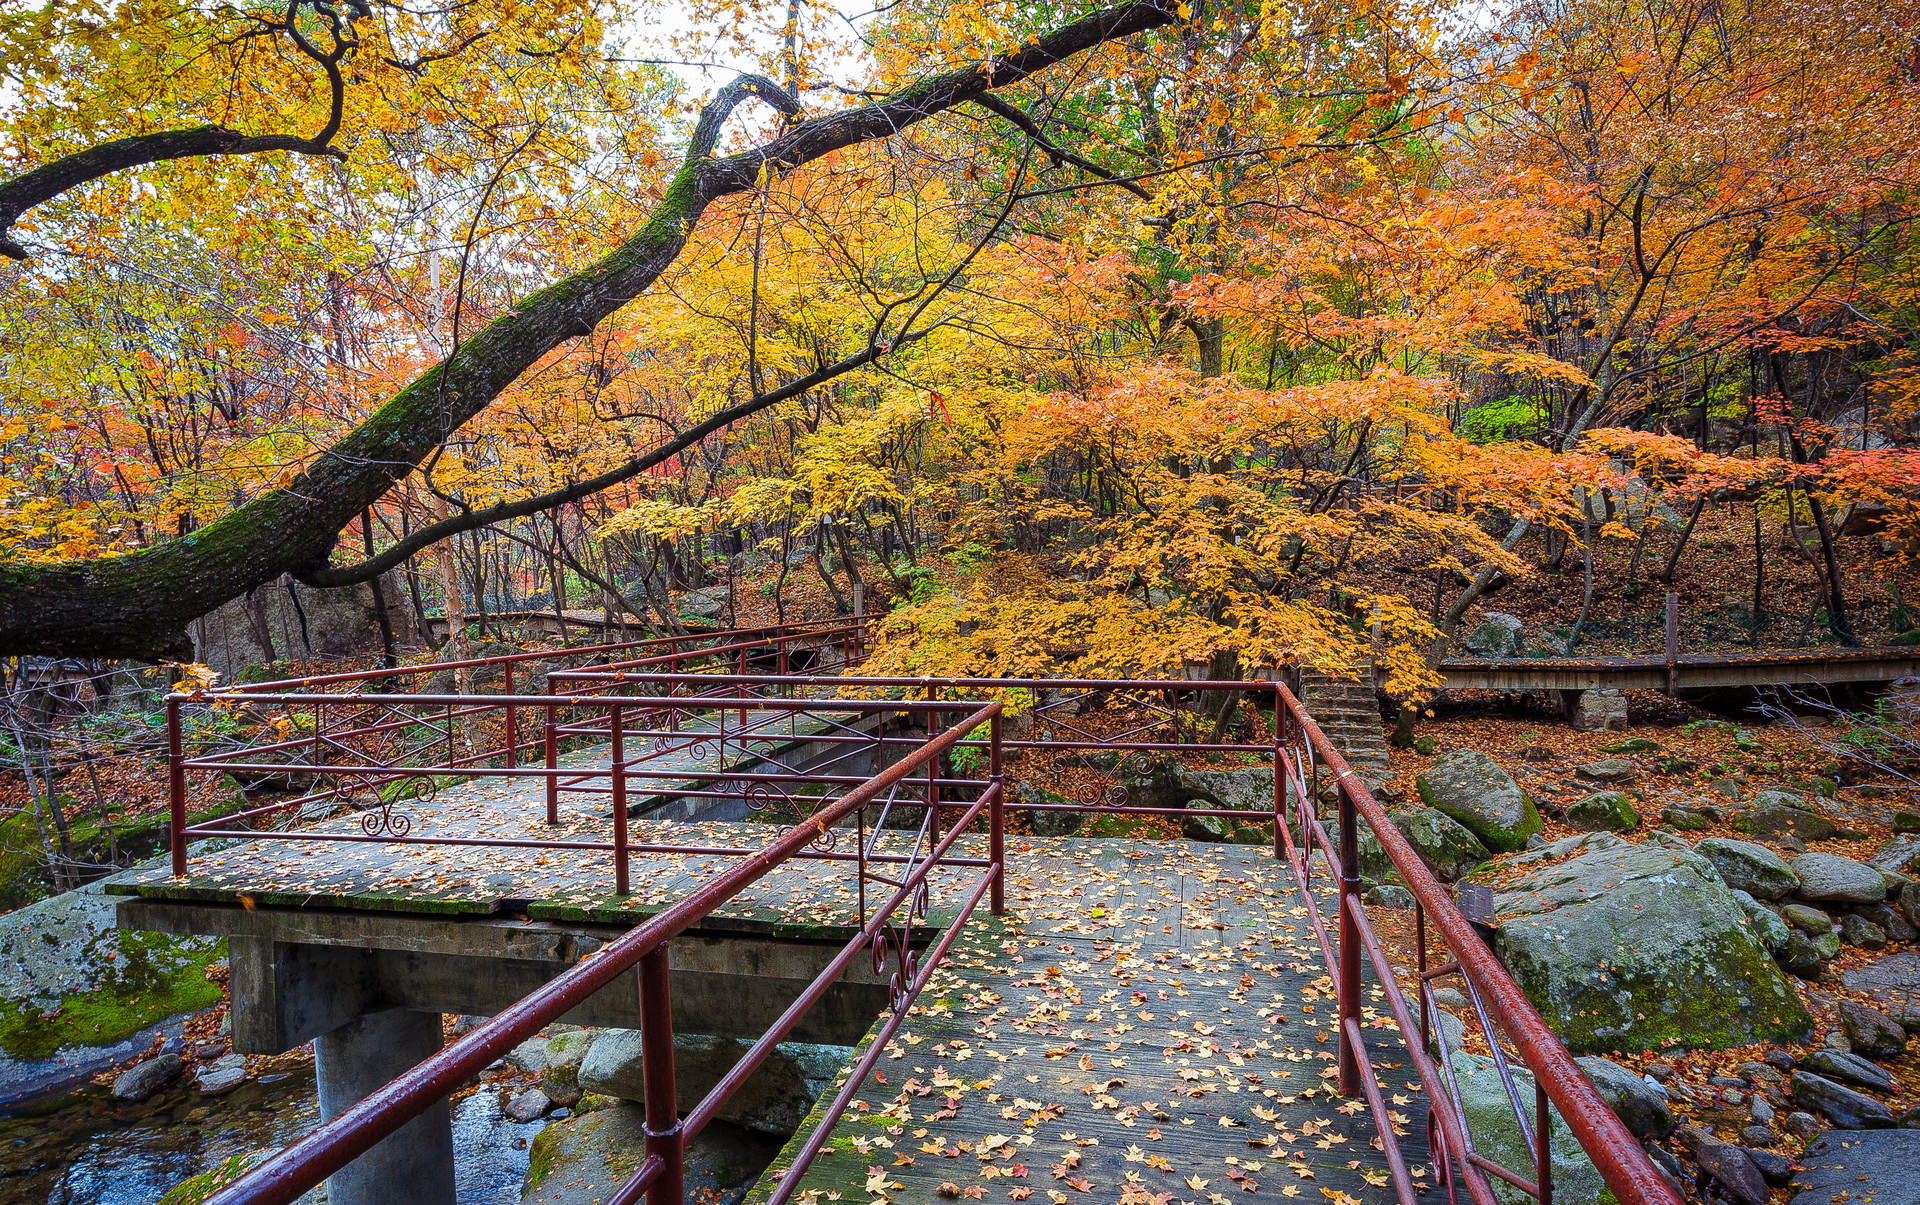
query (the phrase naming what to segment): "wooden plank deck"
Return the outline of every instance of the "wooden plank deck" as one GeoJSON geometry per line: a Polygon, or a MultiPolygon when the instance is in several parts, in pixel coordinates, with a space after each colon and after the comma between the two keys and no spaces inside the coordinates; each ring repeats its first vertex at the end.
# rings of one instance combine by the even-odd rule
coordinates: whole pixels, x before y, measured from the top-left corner
{"type": "MultiPolygon", "coordinates": [[[[1226,1205],[1290,1199],[1373,1202],[1393,1199],[1374,1125],[1362,1103],[1333,1095],[1335,1005],[1292,875],[1264,851],[1236,846],[1068,839],[1010,844],[1009,916],[971,922],[834,1133],[833,1148],[806,1172],[798,1202],[1034,1200],[1035,1205],[1226,1205]]],[[[1426,1102],[1377,987],[1370,984],[1369,1035],[1376,1078],[1399,1118],[1397,1142],[1409,1167],[1426,1171],[1426,1102]]],[[[810,1120],[746,1200],[764,1201],[813,1125],[810,1120]]]]}

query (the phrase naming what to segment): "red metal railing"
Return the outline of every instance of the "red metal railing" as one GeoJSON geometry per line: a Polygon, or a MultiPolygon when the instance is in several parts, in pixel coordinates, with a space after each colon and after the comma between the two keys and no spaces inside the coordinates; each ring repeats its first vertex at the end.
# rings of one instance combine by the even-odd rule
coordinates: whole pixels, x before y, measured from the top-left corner
{"type": "MultiPolygon", "coordinates": [[[[859,929],[809,987],[684,1119],[677,1113],[666,944],[781,864],[815,852],[811,847],[950,749],[961,737],[984,723],[991,729],[990,749],[1000,736],[1000,704],[944,707],[960,714],[958,722],[757,851],[744,851],[736,864],[398,1078],[208,1199],[208,1205],[286,1205],[365,1152],[508,1051],[637,965],[641,997],[646,1153],[640,1168],[610,1197],[610,1205],[682,1205],[682,1151],[861,953],[869,954],[878,972],[891,956],[890,1017],[850,1082],[856,1087],[984,896],[995,913],[1003,908],[1003,785],[997,756],[990,760],[988,779],[969,783],[979,791],[944,835],[935,838],[930,808],[898,879],[871,876],[895,887],[889,899],[868,914],[863,905],[859,929]],[[961,865],[980,866],[981,872],[923,959],[914,949],[913,923],[928,916],[932,870],[961,865]],[[984,817],[988,821],[990,856],[983,861],[948,856],[959,835],[984,817]]],[[[796,1181],[837,1121],[852,1093],[843,1090],[789,1173],[796,1181]]]]}
{"type": "MultiPolygon", "coordinates": [[[[923,817],[892,899],[875,918],[912,902],[934,863],[985,872],[937,949],[941,951],[985,892],[1000,911],[1004,876],[1002,817],[1007,810],[1270,819],[1275,855],[1291,865],[1338,996],[1340,1091],[1364,1097],[1383,1138],[1394,1132],[1362,1042],[1362,966],[1370,961],[1431,1104],[1427,1142],[1450,1196],[1462,1185],[1475,1205],[1494,1205],[1490,1175],[1551,1205],[1550,1101],[1623,1205],[1678,1205],[1680,1197],[1612,1112],[1361,781],[1283,683],[1272,682],[822,677],[647,671],[657,658],[645,655],[617,668],[555,671],[546,696],[361,698],[356,704],[541,708],[547,713],[547,766],[462,769],[473,775],[538,777],[614,794],[612,842],[477,841],[611,851],[622,864],[628,852],[686,848],[622,844],[630,783],[641,782],[648,796],[783,794],[802,782],[845,794],[762,850],[700,849],[742,859],[715,883],[667,911],[679,932],[780,861],[803,856],[858,860],[863,918],[870,863],[864,811],[867,805],[920,807],[923,817]],[[1478,1153],[1453,1081],[1452,1053],[1434,1027],[1433,981],[1460,975],[1536,1165],[1525,1171],[1502,1167],[1478,1153]],[[1257,754],[1275,768],[1271,814],[1133,803],[1126,781],[1187,753],[1257,754]],[[1360,898],[1359,823],[1370,827],[1416,900],[1418,1025],[1360,898]],[[799,766],[762,747],[758,769],[729,769],[724,750],[765,744],[765,723],[726,724],[726,714],[922,717],[924,737],[860,730],[839,720],[804,739],[834,750],[824,765],[799,766]],[[1272,706],[1273,739],[1260,745],[1196,740],[1191,699],[1229,691],[1272,706]],[[1073,802],[1034,804],[1004,797],[1003,758],[1037,755],[1059,770],[1112,774],[1105,786],[1083,773],[1073,802]],[[558,768],[552,749],[565,735],[610,744],[607,766],[558,768]],[[715,769],[649,768],[644,762],[700,742],[719,746],[715,769]],[[862,834],[855,855],[805,848],[851,813],[862,834]],[[1335,869],[1336,915],[1331,931],[1312,888],[1314,853],[1335,869]],[[957,857],[951,845],[986,810],[991,817],[987,858],[957,857]],[[1099,728],[1078,713],[1091,702],[1120,704],[1134,719],[1099,728]],[[1003,705],[978,696],[1027,697],[1019,723],[1035,737],[1003,731],[1003,705]],[[1317,813],[1324,769],[1341,827],[1336,844],[1317,813]],[[902,751],[905,757],[869,777],[843,770],[862,753],[882,762],[902,751]],[[1536,1085],[1531,1110],[1514,1085],[1513,1060],[1530,1069],[1536,1085]],[[953,761],[985,757],[987,781],[955,775],[953,761]],[[1430,932],[1446,946],[1447,961],[1429,968],[1426,947],[1430,932]],[[646,755],[628,758],[624,742],[638,732],[653,745],[646,755]],[[832,689],[839,698],[795,698],[806,689],[832,689]],[[941,809],[958,809],[958,819],[941,835],[941,809]]],[[[287,1201],[410,1118],[442,1091],[566,1010],[544,989],[383,1092],[288,1153],[306,1177],[282,1196],[275,1174],[262,1171],[214,1199],[222,1203],[287,1201]]],[[[671,1092],[647,1105],[663,1137],[616,1201],[678,1202],[670,1145],[671,1092]]],[[[664,993],[664,968],[647,969],[658,947],[650,922],[611,947],[624,962],[583,972],[597,987],[639,962],[644,993],[664,993]]],[[[904,1012],[902,1004],[850,1078],[769,1205],[782,1205],[904,1012]]],[[[896,992],[910,1000],[938,960],[916,968],[904,940],[897,944],[896,992]]],[[[180,757],[174,763],[176,801],[184,770],[273,769],[270,763],[180,757]]],[[[1395,1194],[1407,1205],[1418,1199],[1397,1146],[1383,1140],[1395,1194]]],[[[863,920],[862,935],[829,969],[819,991],[878,930],[863,920]]],[[[176,837],[261,834],[183,825],[176,837]]],[[[709,1097],[686,1121],[703,1125],[723,1098],[709,1097]]],[[[343,834],[321,839],[393,841],[394,836],[343,834]]],[[[433,768],[375,768],[405,776],[429,775],[433,768]]],[[[752,1066],[722,1082],[737,1087],[752,1066]]]]}

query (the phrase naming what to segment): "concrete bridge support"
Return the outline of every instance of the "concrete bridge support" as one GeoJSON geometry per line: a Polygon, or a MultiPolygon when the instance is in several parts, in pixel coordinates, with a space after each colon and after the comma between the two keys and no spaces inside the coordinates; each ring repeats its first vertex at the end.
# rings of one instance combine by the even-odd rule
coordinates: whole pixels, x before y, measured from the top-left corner
{"type": "MultiPolygon", "coordinates": [[[[327,1122],[442,1048],[441,1014],[394,1008],[369,1013],[314,1039],[318,1096],[322,1117],[327,1122]]],[[[455,1205],[456,1185],[450,1109],[444,1098],[327,1180],[328,1205],[455,1205]]]]}

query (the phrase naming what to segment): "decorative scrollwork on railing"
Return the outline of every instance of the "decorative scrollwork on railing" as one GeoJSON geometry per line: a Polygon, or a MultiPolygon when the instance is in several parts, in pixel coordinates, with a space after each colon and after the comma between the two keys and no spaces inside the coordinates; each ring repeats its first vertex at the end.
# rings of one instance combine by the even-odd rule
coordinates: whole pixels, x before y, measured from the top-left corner
{"type": "Polygon", "coordinates": [[[340,788],[339,798],[360,810],[359,824],[367,836],[407,837],[411,830],[411,819],[405,814],[395,810],[398,806],[430,800],[437,794],[439,783],[432,775],[385,778],[368,775],[356,775],[351,783],[340,788]]]}
{"type": "Polygon", "coordinates": [[[923,878],[902,905],[904,918],[897,913],[894,919],[903,922],[897,926],[890,924],[877,930],[869,941],[872,969],[876,975],[886,973],[890,955],[894,968],[887,981],[890,1009],[896,1013],[906,1007],[912,997],[912,986],[919,974],[918,952],[913,949],[911,942],[914,921],[925,919],[930,909],[930,889],[923,878]]]}

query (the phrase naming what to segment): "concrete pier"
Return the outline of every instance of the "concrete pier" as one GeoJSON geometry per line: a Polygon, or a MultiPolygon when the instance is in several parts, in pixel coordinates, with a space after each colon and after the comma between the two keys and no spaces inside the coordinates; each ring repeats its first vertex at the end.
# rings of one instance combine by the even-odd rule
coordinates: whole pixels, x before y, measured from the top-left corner
{"type": "MultiPolygon", "coordinates": [[[[318,1094],[322,1118],[329,1122],[370,1094],[441,1049],[441,1014],[395,1008],[369,1013],[316,1038],[314,1043],[318,1094]]],[[[455,1166],[449,1105],[444,1098],[328,1179],[328,1205],[454,1205],[456,1196],[455,1166]]]]}

